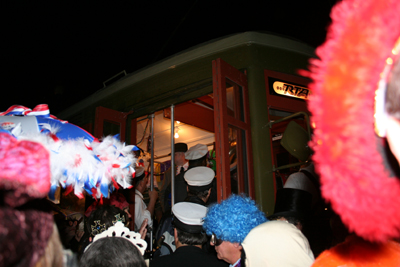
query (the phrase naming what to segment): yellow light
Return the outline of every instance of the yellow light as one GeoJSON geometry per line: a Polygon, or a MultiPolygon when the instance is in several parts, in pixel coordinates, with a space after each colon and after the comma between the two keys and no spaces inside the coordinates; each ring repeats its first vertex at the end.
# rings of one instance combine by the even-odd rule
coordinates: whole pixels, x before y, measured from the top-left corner
{"type": "Polygon", "coordinates": [[[179,138],[179,134],[177,132],[174,134],[174,138],[179,138]]]}

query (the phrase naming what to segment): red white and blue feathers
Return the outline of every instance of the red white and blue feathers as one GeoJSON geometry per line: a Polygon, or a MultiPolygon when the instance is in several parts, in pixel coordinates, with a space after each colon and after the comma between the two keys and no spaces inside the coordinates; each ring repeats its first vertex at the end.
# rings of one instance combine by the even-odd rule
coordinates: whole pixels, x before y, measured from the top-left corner
{"type": "Polygon", "coordinates": [[[133,151],[138,148],[133,145],[125,145],[115,136],[107,136],[100,141],[84,130],[77,126],[58,119],[50,114],[47,105],[38,105],[34,110],[21,106],[15,105],[0,114],[0,130],[9,134],[19,140],[27,140],[41,143],[50,153],[51,183],[50,198],[60,185],[66,189],[66,194],[72,191],[80,198],[84,196],[84,191],[96,198],[109,197],[110,192],[121,187],[126,188],[132,187],[132,182],[135,172],[134,168],[136,160],[133,151]]]}

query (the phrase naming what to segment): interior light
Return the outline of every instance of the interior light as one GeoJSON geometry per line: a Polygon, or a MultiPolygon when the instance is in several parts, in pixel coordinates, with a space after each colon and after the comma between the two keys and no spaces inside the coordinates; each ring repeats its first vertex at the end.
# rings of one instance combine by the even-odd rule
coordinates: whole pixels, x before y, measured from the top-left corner
{"type": "Polygon", "coordinates": [[[174,138],[179,138],[179,134],[177,132],[174,134],[174,138]]]}

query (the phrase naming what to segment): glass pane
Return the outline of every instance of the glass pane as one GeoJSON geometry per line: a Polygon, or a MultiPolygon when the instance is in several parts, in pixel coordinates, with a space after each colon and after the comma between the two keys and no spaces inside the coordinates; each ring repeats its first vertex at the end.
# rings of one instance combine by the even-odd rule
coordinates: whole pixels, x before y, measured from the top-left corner
{"type": "Polygon", "coordinates": [[[103,136],[113,135],[121,133],[120,132],[120,124],[117,124],[117,123],[105,120],[103,126],[103,136]]]}
{"type": "Polygon", "coordinates": [[[226,84],[227,106],[227,113],[228,115],[233,117],[242,121],[244,121],[243,100],[243,88],[240,86],[236,84],[231,81],[227,80],[226,84]]]}
{"type": "Polygon", "coordinates": [[[240,185],[239,181],[240,177],[238,170],[239,167],[237,163],[237,147],[238,143],[237,136],[238,132],[236,129],[229,125],[228,129],[229,151],[230,172],[231,186],[231,193],[234,194],[238,194],[239,192],[240,185]]]}
{"type": "Polygon", "coordinates": [[[227,114],[230,116],[235,117],[235,99],[234,88],[231,84],[227,83],[226,82],[226,87],[227,105],[227,114]]]}
{"type": "Polygon", "coordinates": [[[244,193],[249,194],[248,179],[248,164],[246,142],[246,138],[245,131],[232,126],[233,125],[228,125],[229,154],[230,164],[231,191],[233,194],[244,193]]]}

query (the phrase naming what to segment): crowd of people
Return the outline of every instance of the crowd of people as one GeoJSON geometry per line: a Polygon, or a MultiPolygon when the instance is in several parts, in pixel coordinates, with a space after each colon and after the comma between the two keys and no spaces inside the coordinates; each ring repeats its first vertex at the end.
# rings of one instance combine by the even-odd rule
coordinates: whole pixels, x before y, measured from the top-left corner
{"type": "MultiPolygon", "coordinates": [[[[207,165],[208,147],[202,143],[189,148],[185,143],[175,144],[174,179],[167,170],[159,192],[148,188],[149,178],[143,167],[136,167],[132,188],[116,190],[107,201],[96,201],[87,208],[83,222],[72,221],[58,228],[53,216],[54,208],[46,198],[52,187],[52,172],[49,151],[39,143],[31,140],[19,140],[5,130],[0,130],[0,266],[60,266],[141,266],[230,266],[234,267],[285,266],[293,267],[324,266],[400,266],[400,228],[398,214],[399,175],[389,173],[383,160],[362,166],[375,175],[370,179],[357,169],[360,160],[365,160],[365,153],[358,153],[358,146],[346,151],[347,142],[356,135],[352,132],[355,125],[366,135],[373,132],[374,122],[377,135],[387,142],[386,151],[390,151],[396,161],[396,168],[400,167],[400,59],[400,22],[394,23],[385,31],[385,22],[398,20],[397,15],[400,10],[400,3],[394,0],[376,1],[350,0],[339,2],[332,12],[333,23],[326,44],[318,51],[320,58],[314,60],[309,75],[315,81],[311,86],[314,96],[310,100],[316,131],[311,144],[315,154],[298,157],[303,163],[300,170],[290,176],[283,187],[277,190],[274,214],[267,215],[260,209],[255,200],[243,194],[230,196],[218,203],[215,174],[207,165]],[[328,104],[345,91],[343,81],[356,86],[361,83],[362,94],[346,94],[342,107],[352,119],[352,112],[359,114],[354,121],[342,120],[337,124],[327,120],[336,109],[328,104]],[[352,45],[345,48],[355,54],[339,53],[350,38],[350,44],[364,45],[370,56],[369,61],[354,51],[352,45]],[[345,67],[354,66],[355,61],[358,69],[349,75],[345,67]],[[357,101],[363,103],[361,113],[353,108],[357,101]],[[337,159],[352,155],[351,162],[343,163],[337,159]],[[338,135],[334,146],[329,145],[333,135],[338,135]],[[65,226],[73,229],[74,235],[64,230],[65,226]],[[331,59],[345,55],[339,63],[331,59]],[[130,205],[134,205],[134,214],[130,213],[130,205]],[[338,133],[336,126],[340,126],[343,132],[338,133]],[[81,223],[85,224],[83,230],[77,226],[81,223]],[[149,251],[150,243],[155,246],[149,251]],[[377,210],[383,212],[370,214],[377,210]]],[[[368,157],[376,155],[381,159],[381,152],[371,151],[368,157]]],[[[383,148],[373,142],[372,149],[383,148]]],[[[367,147],[365,138],[358,142],[367,147]]]]}
{"type": "MultiPolygon", "coordinates": [[[[314,257],[306,238],[298,228],[283,217],[279,217],[277,222],[269,221],[253,200],[245,195],[233,195],[220,203],[216,202],[215,181],[215,172],[207,166],[207,158],[208,150],[206,145],[198,144],[188,149],[186,144],[179,143],[175,145],[179,153],[183,153],[187,162],[177,161],[188,165],[186,170],[177,163],[174,167],[182,170],[176,174],[184,180],[174,185],[183,189],[175,192],[177,197],[185,187],[184,197],[179,196],[171,209],[171,181],[163,188],[165,215],[160,219],[158,227],[154,227],[155,216],[154,207],[159,199],[157,191],[149,192],[149,200],[146,205],[143,197],[149,178],[143,167],[136,167],[135,176],[134,199],[135,213],[131,215],[129,211],[129,201],[124,196],[125,192],[116,190],[108,201],[92,203],[85,213],[84,231],[79,231],[78,222],[72,222],[69,226],[75,229],[75,235],[65,241],[63,225],[59,231],[53,218],[51,206],[45,209],[47,200],[42,199],[47,193],[46,188],[36,188],[37,183],[48,184],[50,180],[50,163],[44,149],[28,150],[18,154],[12,150],[21,150],[27,141],[19,141],[7,133],[1,133],[1,144],[13,143],[13,146],[1,145],[2,154],[30,158],[29,164],[40,167],[41,175],[33,176],[34,182],[22,176],[20,169],[33,167],[23,164],[13,167],[12,171],[2,168],[2,190],[7,198],[14,199],[19,195],[27,195],[25,202],[20,196],[18,207],[5,197],[4,202],[14,205],[2,207],[2,213],[8,211],[1,227],[14,230],[2,236],[2,241],[12,237],[13,242],[7,248],[6,252],[14,252],[2,256],[1,261],[3,266],[147,266],[233,266],[256,266],[258,255],[251,252],[265,239],[274,240],[279,237],[269,236],[276,233],[284,241],[282,245],[291,248],[298,256],[295,261],[303,266],[311,265],[314,257]],[[149,251],[146,243],[161,240],[153,251],[149,251]],[[155,234],[154,240],[149,239],[148,230],[155,234]],[[26,215],[31,213],[36,214],[35,220],[26,215]],[[128,228],[133,219],[134,232],[128,228]],[[22,254],[15,255],[14,247],[22,254]],[[35,191],[41,189],[40,194],[35,191]],[[279,231],[285,233],[280,236],[279,231]],[[62,233],[61,239],[58,232],[62,233]]],[[[270,241],[269,256],[282,264],[290,259],[283,254],[274,252],[278,245],[270,241]]],[[[41,146],[31,141],[30,146],[41,146]]]]}
{"type": "MultiPolygon", "coordinates": [[[[84,233],[75,235],[70,241],[67,250],[62,246],[56,225],[51,215],[51,208],[44,209],[46,201],[42,199],[46,190],[39,194],[34,186],[40,180],[48,180],[50,175],[48,171],[36,176],[34,182],[19,177],[18,183],[9,182],[17,177],[5,175],[2,170],[2,189],[6,197],[15,198],[16,194],[27,195],[26,203],[20,199],[21,205],[16,207],[4,207],[1,211],[4,219],[2,227],[16,230],[2,236],[2,240],[13,237],[13,244],[6,249],[10,254],[2,255],[1,262],[6,266],[170,266],[311,266],[319,252],[313,251],[305,231],[315,203],[311,193],[306,190],[297,188],[290,182],[293,177],[289,177],[289,185],[278,190],[274,214],[267,217],[259,208],[254,200],[244,195],[233,195],[219,203],[209,201],[214,189],[215,181],[215,172],[206,165],[207,146],[199,144],[188,150],[185,144],[179,143],[176,147],[184,147],[194,158],[190,157],[188,168],[177,175],[182,175],[186,187],[185,198],[171,206],[171,212],[162,217],[156,230],[152,228],[155,218],[154,207],[159,194],[150,193],[150,201],[146,205],[142,195],[148,183],[148,178],[143,167],[136,167],[135,196],[135,213],[132,217],[129,211],[129,204],[122,193],[116,191],[107,203],[93,205],[89,207],[86,213],[84,233]],[[162,240],[152,252],[148,250],[147,242],[152,242],[162,240]],[[154,240],[149,240],[148,229],[156,234],[154,240]],[[133,219],[135,232],[127,228],[133,219]],[[37,217],[29,217],[30,213],[38,213],[37,217]],[[15,255],[14,247],[21,254],[15,255]],[[21,230],[14,227],[20,224],[21,230]]],[[[13,154],[12,149],[18,149],[22,144],[3,132],[0,139],[2,144],[15,141],[14,147],[1,146],[2,154],[13,154]]],[[[38,157],[39,162],[30,162],[30,164],[40,164],[42,170],[49,167],[49,162],[38,157]]],[[[167,193],[163,207],[168,207],[171,196],[167,193]]],[[[34,151],[24,151],[31,156],[46,151],[38,150],[34,151]]],[[[169,192],[170,184],[163,189],[169,192]]],[[[5,198],[4,203],[13,203],[5,198]]],[[[31,167],[22,164],[20,168],[31,167]]],[[[343,236],[339,242],[345,241],[343,236]]],[[[19,171],[14,169],[14,175],[19,171]]],[[[72,225],[77,230],[76,223],[72,225]]],[[[295,178],[300,174],[294,173],[295,178]]],[[[176,164],[175,168],[182,168],[176,164]]],[[[317,194],[316,198],[322,197],[317,194]]]]}

